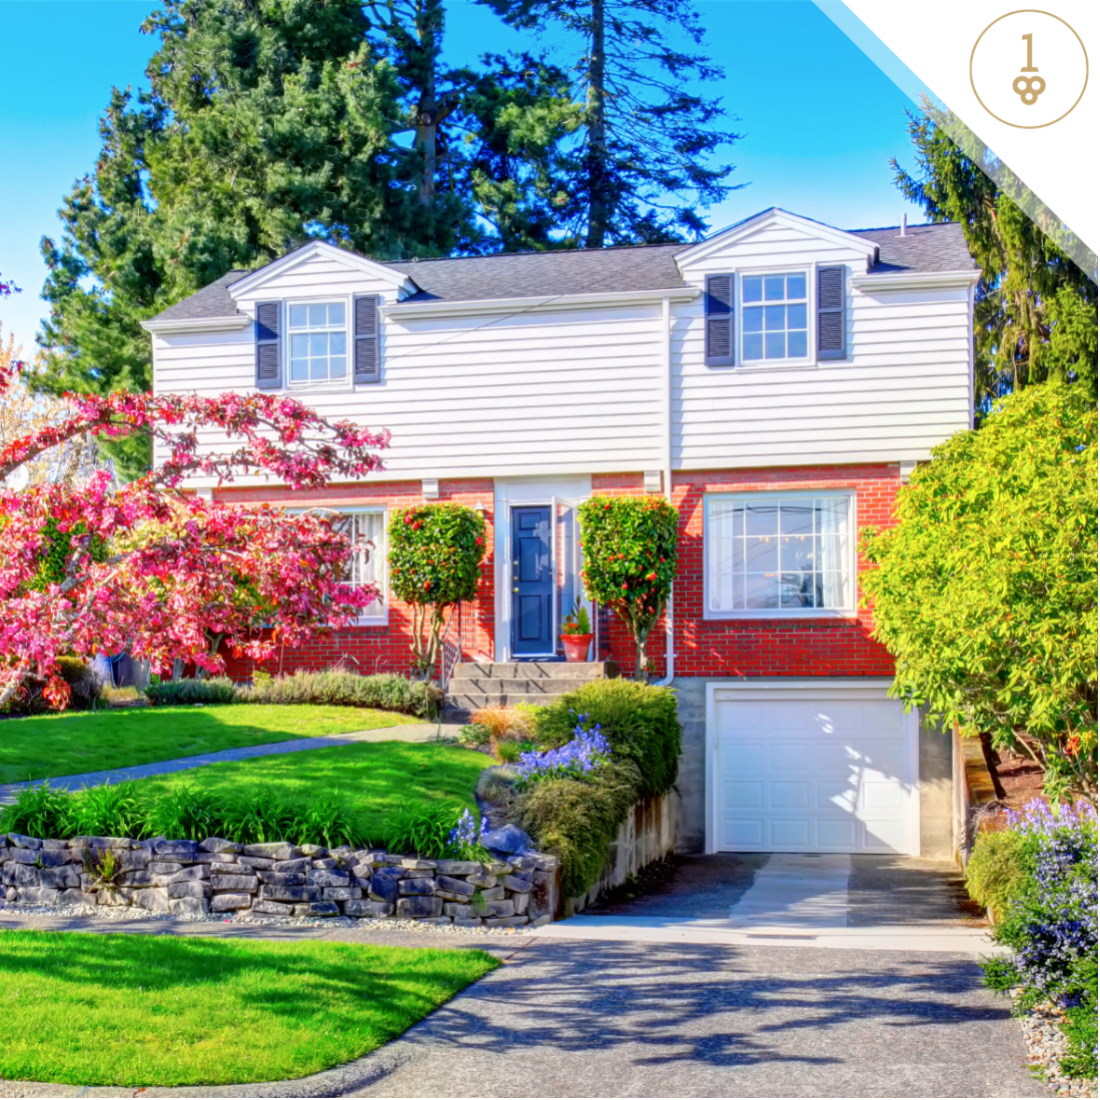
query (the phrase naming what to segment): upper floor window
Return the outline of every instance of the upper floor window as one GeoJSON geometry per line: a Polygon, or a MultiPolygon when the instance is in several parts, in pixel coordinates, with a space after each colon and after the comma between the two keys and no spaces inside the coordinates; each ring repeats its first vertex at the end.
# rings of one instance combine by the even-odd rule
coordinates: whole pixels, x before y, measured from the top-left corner
{"type": "Polygon", "coordinates": [[[291,384],[342,381],[347,378],[347,336],[345,304],[340,302],[326,303],[290,304],[288,312],[289,361],[289,377],[291,384]]]}
{"type": "Polygon", "coordinates": [[[705,513],[706,615],[713,616],[769,613],[848,612],[854,609],[854,560],[852,536],[853,505],[851,494],[810,495],[745,493],[707,496],[705,513]]]}
{"type": "Polygon", "coordinates": [[[377,586],[380,591],[379,598],[365,608],[362,615],[364,619],[385,618],[388,600],[386,582],[386,511],[381,508],[373,508],[343,514],[333,521],[333,527],[347,536],[354,546],[346,565],[344,581],[355,586],[370,584],[377,586]]]}
{"type": "Polygon", "coordinates": [[[808,346],[808,312],[807,281],[805,273],[785,273],[787,274],[747,275],[742,278],[742,362],[770,359],[801,359],[806,357],[808,346]]]}

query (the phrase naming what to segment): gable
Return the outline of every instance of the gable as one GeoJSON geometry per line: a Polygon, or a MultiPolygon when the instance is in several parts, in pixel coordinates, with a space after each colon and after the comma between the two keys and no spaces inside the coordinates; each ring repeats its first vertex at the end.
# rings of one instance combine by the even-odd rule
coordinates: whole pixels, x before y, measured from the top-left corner
{"type": "Polygon", "coordinates": [[[253,302],[265,298],[279,298],[296,295],[312,296],[318,293],[375,292],[397,299],[416,292],[418,287],[405,273],[367,258],[316,240],[227,285],[228,294],[238,303],[253,302]]]}

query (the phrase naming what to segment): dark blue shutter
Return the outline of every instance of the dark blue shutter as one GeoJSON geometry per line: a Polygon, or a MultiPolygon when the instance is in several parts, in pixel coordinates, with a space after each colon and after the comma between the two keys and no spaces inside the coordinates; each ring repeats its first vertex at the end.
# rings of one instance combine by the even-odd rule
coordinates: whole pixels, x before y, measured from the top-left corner
{"type": "Polygon", "coordinates": [[[380,298],[376,295],[355,297],[354,303],[354,384],[375,383],[380,382],[379,311],[380,298]]]}
{"type": "Polygon", "coordinates": [[[841,266],[819,268],[817,276],[817,342],[819,359],[843,359],[846,355],[845,312],[845,268],[841,266]]]}
{"type": "Polygon", "coordinates": [[[707,367],[733,366],[735,361],[734,290],[734,275],[712,275],[706,278],[705,308],[706,326],[705,338],[706,344],[705,354],[707,367]]]}
{"type": "Polygon", "coordinates": [[[255,329],[256,351],[256,385],[259,390],[280,389],[282,384],[281,371],[280,322],[281,302],[264,302],[257,305],[255,329]]]}

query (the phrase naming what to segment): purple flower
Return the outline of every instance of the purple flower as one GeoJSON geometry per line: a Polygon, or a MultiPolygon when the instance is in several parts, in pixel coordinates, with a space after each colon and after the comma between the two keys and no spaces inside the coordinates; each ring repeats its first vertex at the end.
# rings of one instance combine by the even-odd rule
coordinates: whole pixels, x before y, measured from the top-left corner
{"type": "Polygon", "coordinates": [[[521,754],[518,770],[519,783],[521,787],[551,777],[581,777],[610,762],[610,745],[599,724],[590,730],[584,727],[589,715],[580,715],[572,739],[564,746],[543,752],[532,751],[521,754]]]}

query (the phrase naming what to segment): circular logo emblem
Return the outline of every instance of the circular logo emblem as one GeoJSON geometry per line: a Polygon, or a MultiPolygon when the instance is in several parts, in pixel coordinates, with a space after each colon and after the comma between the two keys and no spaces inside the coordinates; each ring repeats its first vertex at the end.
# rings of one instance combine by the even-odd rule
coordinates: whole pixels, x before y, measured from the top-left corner
{"type": "Polygon", "coordinates": [[[1070,113],[1084,94],[1088,79],[1088,57],[1080,37],[1064,20],[1047,12],[1027,8],[1009,13],[992,22],[977,39],[971,54],[970,79],[977,98],[987,112],[1000,121],[1015,127],[1033,129],[1051,125],[1070,113]]]}

